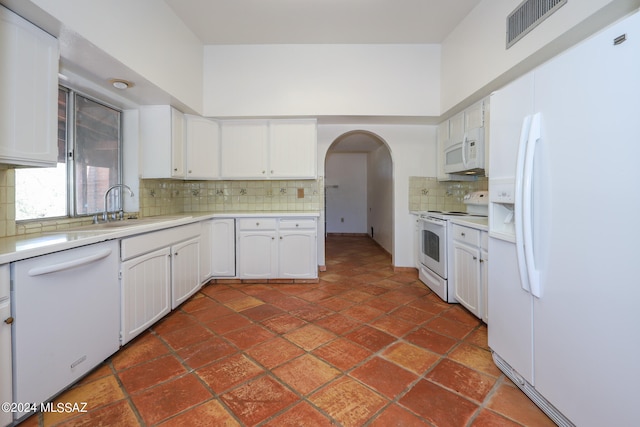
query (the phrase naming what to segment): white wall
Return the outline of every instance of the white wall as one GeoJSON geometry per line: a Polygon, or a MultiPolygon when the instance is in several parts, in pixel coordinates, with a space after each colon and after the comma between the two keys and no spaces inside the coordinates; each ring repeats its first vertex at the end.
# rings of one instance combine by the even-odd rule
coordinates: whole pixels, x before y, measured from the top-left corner
{"type": "MultiPolygon", "coordinates": [[[[202,111],[202,43],[173,12],[165,2],[154,0],[95,0],[89,1],[67,0],[30,0],[35,4],[63,24],[62,38],[73,38],[76,33],[116,60],[196,111],[202,111]]],[[[81,65],[90,70],[92,57],[77,58],[87,63],[81,65]]]]}
{"type": "Polygon", "coordinates": [[[505,44],[506,16],[520,4],[522,0],[482,0],[442,43],[442,95],[441,112],[446,115],[449,110],[454,112],[482,97],[575,43],[624,14],[640,7],[640,0],[589,0],[569,1],[556,12],[507,50],[505,44]]]}
{"type": "Polygon", "coordinates": [[[440,45],[434,45],[212,45],[204,47],[204,115],[221,117],[230,116],[345,115],[438,116],[440,112],[440,45]]]}
{"type": "MultiPolygon", "coordinates": [[[[393,247],[391,252],[393,256],[393,265],[400,267],[414,267],[413,252],[413,241],[414,227],[412,217],[409,211],[409,176],[436,176],[436,163],[433,159],[436,154],[436,126],[426,125],[388,125],[353,124],[349,125],[318,125],[318,170],[320,176],[325,177],[324,161],[330,145],[341,135],[348,132],[359,130],[373,133],[386,143],[389,148],[393,165],[393,247]]],[[[324,265],[324,250],[323,239],[319,240],[319,264],[324,265]]],[[[318,235],[323,235],[323,229],[318,235]]]]}
{"type": "Polygon", "coordinates": [[[367,233],[367,155],[363,153],[328,153],[325,168],[326,221],[326,232],[331,233],[367,233]]]}
{"type": "Polygon", "coordinates": [[[367,155],[368,180],[367,181],[367,199],[368,205],[367,220],[369,233],[372,227],[374,231],[373,239],[389,253],[393,253],[393,166],[391,157],[389,151],[386,146],[382,146],[367,155]]]}

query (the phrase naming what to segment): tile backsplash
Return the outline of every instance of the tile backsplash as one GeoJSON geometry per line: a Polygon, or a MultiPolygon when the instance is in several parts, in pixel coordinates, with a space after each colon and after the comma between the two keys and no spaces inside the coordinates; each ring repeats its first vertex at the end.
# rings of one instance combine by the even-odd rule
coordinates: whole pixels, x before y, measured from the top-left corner
{"type": "Polygon", "coordinates": [[[488,190],[488,179],[485,177],[480,178],[476,181],[439,181],[435,178],[429,177],[414,177],[409,177],[409,211],[416,211],[438,210],[443,211],[466,211],[466,206],[463,202],[463,197],[470,192],[484,190],[488,190]]]}
{"type": "Polygon", "coordinates": [[[142,216],[168,215],[179,213],[248,211],[316,211],[322,208],[324,194],[323,179],[314,180],[224,181],[178,181],[165,179],[141,180],[140,185],[140,212],[142,216]]]}
{"type": "MultiPolygon", "coordinates": [[[[172,215],[184,213],[247,211],[318,211],[324,206],[324,193],[323,178],[317,180],[223,181],[184,181],[168,179],[140,179],[139,196],[139,215],[143,216],[172,215]]],[[[0,169],[0,237],[19,235],[67,229],[92,223],[92,217],[64,218],[16,222],[15,217],[15,171],[11,169],[0,169]]]]}

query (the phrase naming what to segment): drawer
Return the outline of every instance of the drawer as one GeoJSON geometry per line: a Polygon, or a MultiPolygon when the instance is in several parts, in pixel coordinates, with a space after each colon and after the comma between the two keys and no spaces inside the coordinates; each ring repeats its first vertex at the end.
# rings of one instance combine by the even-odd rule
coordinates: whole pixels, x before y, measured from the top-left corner
{"type": "Polygon", "coordinates": [[[121,240],[121,259],[122,261],[162,248],[171,246],[176,243],[184,241],[200,235],[201,229],[200,223],[193,223],[191,224],[169,228],[158,231],[150,232],[121,240]]]}
{"type": "Polygon", "coordinates": [[[276,218],[243,218],[238,220],[238,226],[239,230],[276,230],[276,218]]]}
{"type": "Polygon", "coordinates": [[[466,243],[473,246],[480,247],[480,230],[475,229],[458,225],[457,224],[453,224],[452,232],[454,240],[466,243]]]}
{"type": "Polygon", "coordinates": [[[316,220],[313,218],[284,218],[279,220],[279,229],[285,230],[302,229],[316,229],[316,220]]]}

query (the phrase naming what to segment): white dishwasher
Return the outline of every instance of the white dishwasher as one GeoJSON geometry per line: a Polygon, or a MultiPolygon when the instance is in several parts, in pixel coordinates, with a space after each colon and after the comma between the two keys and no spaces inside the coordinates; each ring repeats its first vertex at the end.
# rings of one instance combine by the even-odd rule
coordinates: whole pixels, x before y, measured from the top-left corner
{"type": "MultiPolygon", "coordinates": [[[[119,349],[120,314],[119,303],[119,241],[108,241],[11,263],[11,290],[13,319],[13,362],[14,402],[29,402],[38,404],[48,400],[73,383],[119,349]]],[[[24,414],[16,414],[17,419],[24,414]]]]}

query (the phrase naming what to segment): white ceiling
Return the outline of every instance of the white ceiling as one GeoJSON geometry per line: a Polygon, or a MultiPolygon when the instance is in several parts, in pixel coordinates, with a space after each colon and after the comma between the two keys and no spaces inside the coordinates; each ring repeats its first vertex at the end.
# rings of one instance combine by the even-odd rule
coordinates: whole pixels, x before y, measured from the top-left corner
{"type": "Polygon", "coordinates": [[[367,44],[390,43],[404,44],[409,43],[441,43],[456,25],[478,4],[481,0],[164,0],[192,31],[206,44],[367,44]]]}

